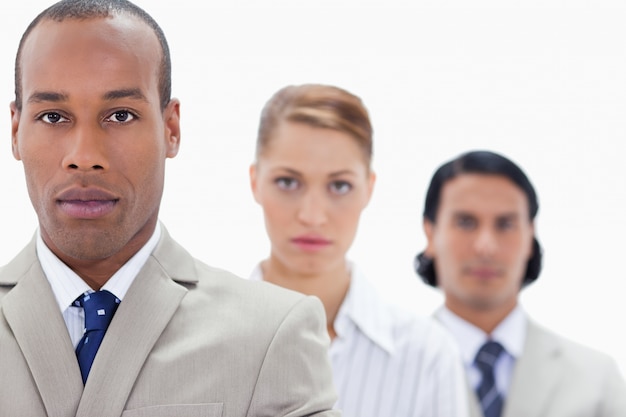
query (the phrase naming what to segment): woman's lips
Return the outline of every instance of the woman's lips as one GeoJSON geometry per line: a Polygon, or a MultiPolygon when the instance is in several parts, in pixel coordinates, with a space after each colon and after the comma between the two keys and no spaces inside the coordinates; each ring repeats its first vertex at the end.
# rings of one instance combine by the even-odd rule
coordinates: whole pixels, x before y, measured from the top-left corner
{"type": "Polygon", "coordinates": [[[331,244],[330,240],[321,237],[313,236],[301,236],[291,239],[291,242],[300,249],[306,252],[316,252],[321,250],[327,247],[331,244]]]}

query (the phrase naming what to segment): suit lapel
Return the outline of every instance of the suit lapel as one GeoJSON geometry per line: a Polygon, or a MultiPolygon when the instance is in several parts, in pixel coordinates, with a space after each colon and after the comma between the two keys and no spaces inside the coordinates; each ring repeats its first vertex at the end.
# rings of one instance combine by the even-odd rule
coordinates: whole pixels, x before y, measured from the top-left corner
{"type": "Polygon", "coordinates": [[[147,357],[181,302],[187,291],[184,287],[174,282],[164,267],[159,256],[164,256],[169,259],[175,257],[183,269],[193,262],[188,254],[172,241],[163,229],[164,235],[154,255],[150,257],[134,281],[119,307],[111,323],[93,364],[76,417],[116,417],[121,415],[136,379],[147,357]]]}
{"type": "Polygon", "coordinates": [[[508,396],[505,402],[503,417],[534,417],[543,416],[548,403],[558,385],[562,369],[560,364],[561,348],[559,341],[537,325],[529,321],[527,335],[523,354],[516,364],[508,396]]]}
{"type": "MultiPolygon", "coordinates": [[[[49,416],[75,415],[82,392],[83,386],[77,361],[68,331],[50,286],[37,260],[33,242],[8,267],[28,268],[21,273],[17,285],[2,299],[2,308],[7,321],[25,358],[49,416]],[[24,303],[29,303],[29,307],[25,308],[24,303]]],[[[2,275],[16,277],[13,270],[4,270],[2,275]]]]}

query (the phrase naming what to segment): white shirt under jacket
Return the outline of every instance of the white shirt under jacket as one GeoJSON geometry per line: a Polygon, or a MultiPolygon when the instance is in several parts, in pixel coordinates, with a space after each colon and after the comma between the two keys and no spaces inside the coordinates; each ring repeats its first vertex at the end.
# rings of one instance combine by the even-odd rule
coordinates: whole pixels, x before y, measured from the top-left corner
{"type": "MultiPolygon", "coordinates": [[[[72,343],[76,348],[85,331],[84,312],[83,308],[71,306],[76,298],[86,292],[95,291],[73,271],[66,265],[47,247],[38,232],[37,239],[37,255],[45,275],[50,284],[69,332],[72,343]]],[[[145,245],[114,274],[101,289],[109,291],[122,301],[128,289],[158,243],[161,235],[161,227],[159,222],[152,236],[145,245]]]]}
{"type": "MultiPolygon", "coordinates": [[[[344,417],[468,417],[468,403],[464,372],[458,348],[450,335],[433,319],[403,312],[395,306],[386,303],[358,269],[350,264],[352,272],[350,287],[333,324],[337,335],[329,349],[335,385],[339,398],[335,408],[342,410],[344,417]]],[[[259,264],[251,274],[251,279],[262,280],[262,271],[259,264]]]]}
{"type": "Polygon", "coordinates": [[[482,345],[488,340],[493,340],[498,342],[505,348],[495,364],[494,372],[497,389],[505,399],[511,382],[516,360],[522,355],[526,337],[527,317],[522,308],[518,304],[494,330],[490,336],[477,327],[456,315],[445,307],[441,307],[436,314],[438,319],[454,337],[459,345],[470,385],[475,391],[481,381],[481,373],[474,363],[474,359],[482,345]]]}

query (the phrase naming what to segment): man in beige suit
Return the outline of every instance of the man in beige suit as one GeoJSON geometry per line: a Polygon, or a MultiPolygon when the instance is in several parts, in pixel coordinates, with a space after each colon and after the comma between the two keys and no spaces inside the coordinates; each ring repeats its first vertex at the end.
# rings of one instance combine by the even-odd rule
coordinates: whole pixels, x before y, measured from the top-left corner
{"type": "Polygon", "coordinates": [[[16,99],[11,105],[13,155],[23,162],[29,194],[40,223],[32,242],[0,271],[0,415],[37,417],[198,416],[339,416],[331,409],[336,399],[326,349],[329,344],[321,302],[268,284],[244,280],[195,260],[171,238],[157,219],[163,187],[165,159],[176,155],[180,142],[179,101],[170,98],[170,55],[161,29],[144,11],[123,0],[72,0],[59,2],[37,17],[23,35],[16,60],[16,99]]]}
{"type": "Polygon", "coordinates": [[[469,386],[472,392],[471,411],[473,416],[500,417],[626,417],[626,386],[613,359],[601,353],[567,340],[544,328],[529,318],[518,303],[519,290],[537,279],[541,269],[541,249],[534,232],[534,220],[538,210],[537,197],[533,186],[520,168],[507,158],[491,152],[473,151],[462,155],[444,164],[435,172],[426,195],[424,214],[424,227],[428,242],[426,250],[418,255],[416,261],[417,272],[427,284],[440,287],[445,294],[445,304],[437,313],[437,317],[458,341],[466,368],[469,386]]]}

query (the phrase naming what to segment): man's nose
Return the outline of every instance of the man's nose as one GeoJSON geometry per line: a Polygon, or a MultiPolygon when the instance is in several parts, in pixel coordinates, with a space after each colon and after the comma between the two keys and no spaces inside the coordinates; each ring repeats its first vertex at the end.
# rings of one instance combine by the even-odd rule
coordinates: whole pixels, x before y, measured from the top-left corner
{"type": "Polygon", "coordinates": [[[478,231],[474,244],[474,248],[477,253],[481,256],[486,257],[490,257],[495,253],[498,248],[498,240],[496,235],[494,231],[488,228],[483,228],[478,231]]]}
{"type": "Polygon", "coordinates": [[[107,170],[109,166],[104,137],[98,126],[92,126],[84,125],[82,126],[76,126],[72,131],[67,141],[67,151],[63,160],[63,168],[70,170],[88,171],[97,170],[107,170]]]}

